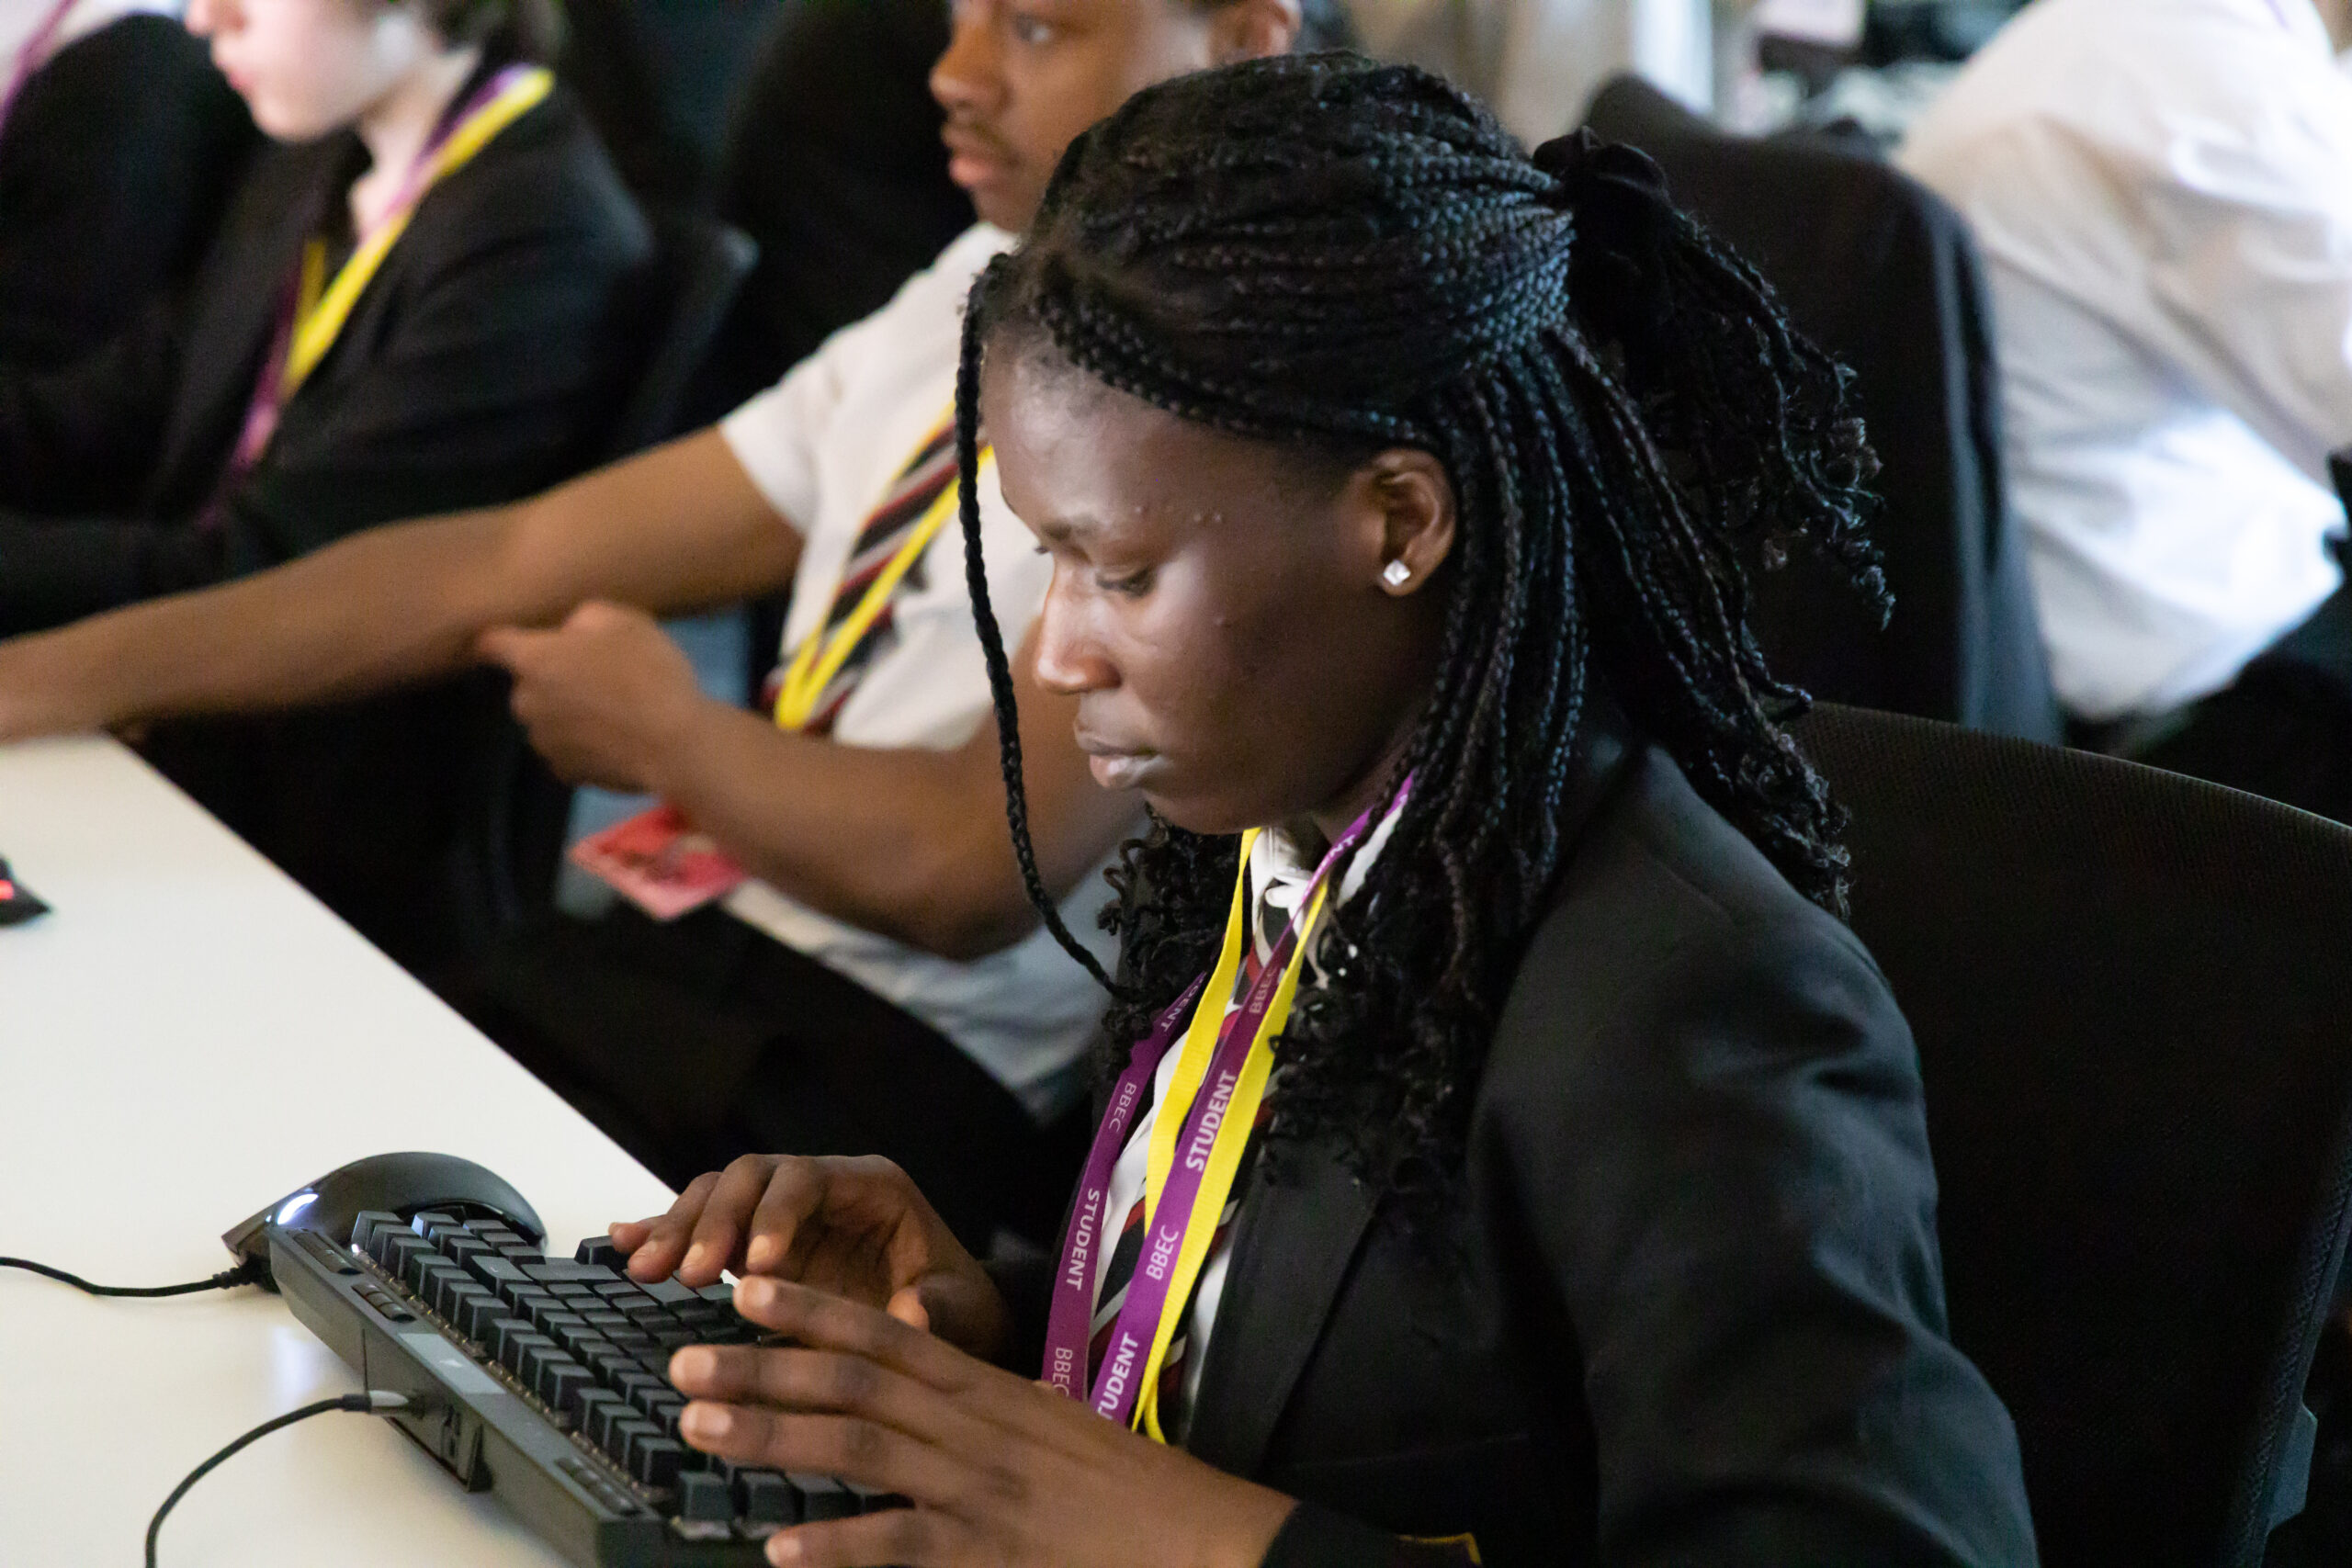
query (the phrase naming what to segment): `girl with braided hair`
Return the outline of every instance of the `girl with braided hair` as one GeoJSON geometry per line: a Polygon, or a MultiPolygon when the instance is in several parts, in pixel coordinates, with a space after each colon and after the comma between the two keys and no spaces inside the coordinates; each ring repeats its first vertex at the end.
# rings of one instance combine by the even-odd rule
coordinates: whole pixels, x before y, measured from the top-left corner
{"type": "MultiPolygon", "coordinates": [[[[1140,792],[1157,818],[1116,880],[1123,958],[1103,1063],[1102,1126],[1056,1261],[985,1269],[954,1247],[905,1178],[880,1165],[777,1160],[757,1184],[701,1185],[661,1224],[616,1229],[640,1275],[692,1242],[747,1270],[738,1304],[801,1348],[682,1351],[685,1436],[738,1464],[841,1473],[913,1506],[799,1527],[770,1543],[777,1563],[2026,1563],[2036,1554],[2008,1417],[1946,1332],[1917,1059],[1883,979],[1842,924],[1838,815],[1781,725],[1804,699],[1771,678],[1745,626],[1742,556],[1815,547],[1882,593],[1857,525],[1869,463],[1834,368],[1791,330],[1758,277],[1678,214],[1641,156],[1578,138],[1524,155],[1485,112],[1430,75],[1329,55],[1236,66],[1145,93],[1070,149],[1026,243],[982,276],[967,320],[959,428],[967,477],[987,454],[1056,570],[1033,654],[1038,684],[1070,696],[1098,783],[1140,792]]],[[[974,597],[1005,706],[1012,679],[974,555],[974,597]]],[[[1015,839],[1023,837],[1019,756],[1004,757],[1015,839]]]]}

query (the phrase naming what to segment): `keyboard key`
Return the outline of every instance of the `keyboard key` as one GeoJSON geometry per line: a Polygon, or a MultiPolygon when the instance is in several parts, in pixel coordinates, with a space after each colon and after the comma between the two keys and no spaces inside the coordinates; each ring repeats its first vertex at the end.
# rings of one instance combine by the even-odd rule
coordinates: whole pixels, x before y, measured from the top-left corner
{"type": "Polygon", "coordinates": [[[497,1257],[494,1249],[471,1235],[459,1235],[441,1243],[442,1253],[452,1260],[469,1269],[474,1259],[497,1257]]]}
{"type": "Polygon", "coordinates": [[[476,1343],[486,1343],[491,1326],[506,1314],[503,1303],[486,1292],[481,1295],[464,1298],[459,1303],[456,1323],[460,1332],[476,1343]]]}
{"type": "Polygon", "coordinates": [[[580,1314],[565,1310],[564,1303],[552,1300],[528,1302],[519,1314],[527,1318],[542,1332],[555,1337],[560,1327],[567,1326],[576,1329],[583,1329],[587,1326],[580,1314]]]}
{"type": "Polygon", "coordinates": [[[524,1386],[537,1392],[547,1369],[555,1364],[573,1364],[566,1352],[550,1339],[535,1335],[518,1337],[519,1354],[513,1366],[524,1386]]]}
{"type": "Polygon", "coordinates": [[[479,1281],[493,1291],[500,1291],[508,1284],[519,1287],[531,1283],[519,1266],[493,1252],[484,1250],[467,1259],[465,1265],[479,1281]]]}
{"type": "Polygon", "coordinates": [[[846,1486],[832,1478],[787,1472],[786,1478],[802,1497],[802,1518],[808,1522],[851,1517],[858,1513],[858,1498],[846,1486]]]}
{"type": "Polygon", "coordinates": [[[734,1476],[734,1500],[746,1530],[771,1534],[775,1529],[802,1522],[801,1496],[782,1473],[762,1470],[739,1470],[734,1476]]]}
{"type": "Polygon", "coordinates": [[[433,1256],[430,1244],[422,1237],[406,1231],[387,1230],[379,1233],[377,1239],[380,1249],[376,1258],[389,1274],[404,1280],[411,1261],[420,1257],[433,1256]]]}
{"type": "Polygon", "coordinates": [[[647,1294],[662,1304],[681,1303],[700,1299],[694,1287],[685,1286],[673,1278],[653,1282],[643,1287],[647,1294]]]}
{"type": "Polygon", "coordinates": [[[625,1411],[628,1408],[619,1396],[591,1382],[578,1388],[563,1409],[585,1432],[590,1429],[594,1414],[600,1409],[615,1408],[625,1411]]]}
{"type": "Polygon", "coordinates": [[[733,1500],[728,1483],[718,1475],[707,1472],[687,1471],[678,1477],[677,1517],[689,1524],[708,1523],[725,1524],[732,1521],[735,1512],[733,1500]]]}
{"type": "Polygon", "coordinates": [[[542,1347],[550,1350],[555,1348],[553,1342],[519,1320],[504,1319],[493,1325],[491,1348],[494,1359],[512,1371],[519,1369],[524,1353],[528,1348],[542,1347]]]}
{"type": "Polygon", "coordinates": [[[584,1429],[591,1442],[601,1450],[610,1454],[616,1448],[615,1429],[625,1423],[639,1419],[626,1403],[615,1396],[607,1396],[607,1400],[591,1405],[584,1429]]]}
{"type": "Polygon", "coordinates": [[[639,1392],[642,1390],[657,1394],[667,1390],[668,1386],[664,1380],[640,1371],[623,1371],[610,1381],[610,1386],[626,1400],[635,1405],[639,1392]]]}
{"type": "Polygon", "coordinates": [[[373,1243],[378,1229],[399,1229],[401,1224],[396,1214],[384,1211],[363,1211],[356,1216],[349,1241],[363,1252],[374,1257],[373,1243]]]}
{"type": "Polygon", "coordinates": [[[659,1429],[639,1416],[628,1414],[608,1423],[605,1439],[602,1446],[606,1452],[628,1468],[628,1457],[631,1443],[654,1439],[660,1437],[659,1429]]]}
{"type": "Polygon", "coordinates": [[[581,1241],[575,1252],[574,1261],[582,1264],[600,1266],[618,1271],[625,1266],[626,1257],[609,1236],[586,1238],[581,1241]]]}
{"type": "Polygon", "coordinates": [[[427,1212],[417,1216],[413,1224],[413,1230],[434,1243],[436,1248],[446,1250],[452,1240],[462,1238],[469,1242],[476,1239],[466,1225],[454,1216],[437,1212],[427,1212]]]}
{"type": "Polygon", "coordinates": [[[730,1283],[720,1281],[694,1292],[703,1301],[721,1304],[732,1311],[735,1287],[730,1283]]]}
{"type": "Polygon", "coordinates": [[[559,1260],[526,1265],[526,1270],[533,1279],[544,1284],[571,1283],[591,1284],[615,1282],[620,1278],[616,1270],[606,1266],[559,1260]]]}
{"type": "Polygon", "coordinates": [[[405,1264],[401,1278],[420,1299],[429,1301],[438,1279],[465,1277],[457,1265],[431,1251],[413,1254],[405,1264]]]}
{"type": "Polygon", "coordinates": [[[567,1359],[545,1363],[534,1390],[551,1409],[560,1412],[567,1410],[578,1392],[596,1386],[594,1376],[587,1368],[571,1359],[567,1359]]]}
{"type": "Polygon", "coordinates": [[[469,1276],[459,1273],[437,1277],[429,1304],[446,1319],[453,1323],[457,1321],[466,1302],[469,1300],[495,1300],[469,1276]]]}
{"type": "Polygon", "coordinates": [[[679,1480],[684,1452],[679,1443],[665,1437],[657,1436],[650,1438],[631,1440],[628,1469],[641,1482],[650,1486],[673,1487],[679,1480]]]}

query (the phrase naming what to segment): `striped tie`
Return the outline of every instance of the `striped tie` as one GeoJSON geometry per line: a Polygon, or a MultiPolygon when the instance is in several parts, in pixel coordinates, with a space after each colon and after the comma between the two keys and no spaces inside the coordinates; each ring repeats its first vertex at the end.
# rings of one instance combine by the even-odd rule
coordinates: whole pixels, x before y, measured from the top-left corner
{"type": "MultiPolygon", "coordinates": [[[[952,420],[941,424],[912,456],[861,529],[825,620],[812,636],[823,637],[854,615],[868,587],[897,554],[901,544],[958,476],[955,428],[952,420]]],[[[894,635],[894,606],[886,604],[822,691],[802,733],[829,738],[842,710],[876,658],[888,649],[894,635]]],[[[924,584],[923,562],[917,560],[899,587],[921,589],[924,584]]],[[[763,705],[773,711],[783,673],[781,666],[773,677],[763,705]]]]}

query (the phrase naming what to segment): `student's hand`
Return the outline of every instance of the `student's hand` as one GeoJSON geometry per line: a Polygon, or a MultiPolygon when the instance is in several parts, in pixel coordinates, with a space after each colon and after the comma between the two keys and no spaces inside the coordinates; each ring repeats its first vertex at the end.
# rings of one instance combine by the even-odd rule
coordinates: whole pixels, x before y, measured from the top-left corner
{"type": "Polygon", "coordinates": [[[693,1400],[683,1415],[681,1432],[694,1447],[747,1466],[831,1475],[910,1499],[912,1508],[802,1526],[770,1538],[769,1562],[814,1568],[947,1568],[1031,1562],[1091,1568],[1257,1568],[1294,1506],[1293,1501],[1135,1434],[1043,1384],[985,1364],[874,1309],[775,1280],[747,1278],[737,1286],[737,1310],[803,1348],[698,1347],[679,1350],[671,1362],[672,1382],[693,1400]]]}
{"type": "Polygon", "coordinates": [[[537,750],[563,780],[635,794],[659,793],[656,770],[705,703],[689,660],[650,615],[631,607],[594,601],[582,605],[555,631],[503,626],[482,632],[474,648],[479,658],[504,668],[514,676],[512,709],[537,750]]]}
{"type": "Polygon", "coordinates": [[[993,1281],[954,1235],[904,1171],[888,1159],[747,1156],[693,1182],[663,1217],[612,1226],[613,1242],[629,1255],[628,1273],[643,1282],[675,1275],[687,1285],[717,1282],[722,1270],[786,1279],[875,1308],[983,1358],[999,1354],[1010,1334],[1007,1308],[993,1281]]]}

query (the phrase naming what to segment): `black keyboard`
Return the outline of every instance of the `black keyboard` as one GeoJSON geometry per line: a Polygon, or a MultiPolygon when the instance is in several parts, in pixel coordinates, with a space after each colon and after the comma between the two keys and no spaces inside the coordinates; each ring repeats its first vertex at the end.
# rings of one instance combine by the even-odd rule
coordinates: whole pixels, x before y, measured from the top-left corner
{"type": "Polygon", "coordinates": [[[345,1247],[316,1231],[266,1227],[272,1273],[294,1314],[373,1388],[408,1394],[412,1408],[389,1416],[471,1491],[489,1490],[572,1562],[599,1568],[696,1568],[763,1562],[758,1543],[782,1527],[901,1505],[825,1478],[738,1467],[700,1453],[681,1441],[677,1424],[685,1402],[666,1378],[669,1356],[686,1344],[754,1344],[763,1332],[733,1311],[730,1287],[633,1282],[608,1240],[582,1241],[571,1260],[550,1259],[510,1224],[426,1211],[406,1223],[389,1212],[361,1213],[345,1247]]]}

